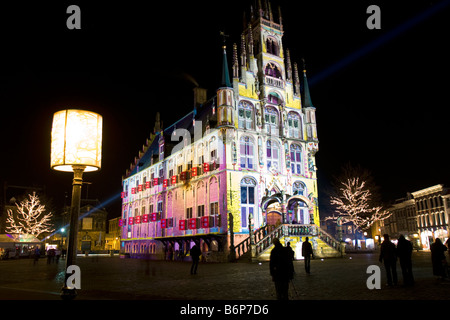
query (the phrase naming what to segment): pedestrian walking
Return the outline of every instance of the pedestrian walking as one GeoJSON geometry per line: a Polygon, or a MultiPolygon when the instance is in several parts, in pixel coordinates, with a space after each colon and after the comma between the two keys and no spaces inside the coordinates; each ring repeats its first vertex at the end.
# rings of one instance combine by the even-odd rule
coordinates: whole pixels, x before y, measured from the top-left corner
{"type": "Polygon", "coordinates": [[[395,244],[390,241],[388,234],[384,234],[384,240],[381,246],[379,259],[380,263],[384,262],[387,277],[388,285],[389,286],[397,285],[397,275],[396,268],[397,258],[395,244]]]}
{"type": "Polygon", "coordinates": [[[60,249],[56,249],[55,251],[55,255],[56,263],[58,263],[61,256],[61,251],[60,249]]]}
{"type": "Polygon", "coordinates": [[[38,245],[35,249],[34,254],[34,260],[33,264],[35,265],[39,260],[40,256],[40,249],[38,245]]]}
{"type": "Polygon", "coordinates": [[[283,247],[278,238],[274,238],[273,241],[274,247],[271,252],[270,257],[269,270],[270,268],[270,274],[275,285],[276,295],[278,300],[288,300],[289,281],[293,279],[294,270],[291,253],[287,247],[283,247]]]}
{"type": "Polygon", "coordinates": [[[397,255],[399,259],[400,265],[402,271],[403,285],[409,286],[414,284],[414,279],[412,271],[412,254],[413,248],[411,242],[407,240],[402,234],[398,239],[397,250],[397,255]]]}
{"type": "Polygon", "coordinates": [[[445,272],[446,264],[445,251],[447,251],[447,247],[441,243],[443,242],[438,238],[436,238],[434,243],[430,246],[431,252],[432,265],[433,271],[433,275],[437,276],[444,280],[445,277],[445,272]]]}
{"type": "Polygon", "coordinates": [[[199,261],[199,258],[201,254],[200,248],[199,248],[196,243],[191,249],[190,251],[190,255],[192,259],[192,264],[190,273],[193,274],[197,274],[197,269],[199,261]]]}
{"type": "Polygon", "coordinates": [[[306,273],[310,274],[310,265],[311,257],[314,258],[314,255],[311,243],[308,242],[309,238],[307,236],[302,244],[302,255],[304,258],[305,269],[306,273]]]}

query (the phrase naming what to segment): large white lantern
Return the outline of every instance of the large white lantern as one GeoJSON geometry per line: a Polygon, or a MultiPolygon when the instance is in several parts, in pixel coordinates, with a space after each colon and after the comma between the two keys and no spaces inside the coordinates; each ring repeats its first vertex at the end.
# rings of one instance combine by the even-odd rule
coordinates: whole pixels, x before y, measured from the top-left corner
{"type": "Polygon", "coordinates": [[[102,116],[94,112],[74,109],[69,109],[56,112],[53,117],[51,137],[51,168],[60,171],[72,172],[74,167],[84,167],[84,171],[87,172],[100,170],[101,166],[102,130],[102,116]]]}

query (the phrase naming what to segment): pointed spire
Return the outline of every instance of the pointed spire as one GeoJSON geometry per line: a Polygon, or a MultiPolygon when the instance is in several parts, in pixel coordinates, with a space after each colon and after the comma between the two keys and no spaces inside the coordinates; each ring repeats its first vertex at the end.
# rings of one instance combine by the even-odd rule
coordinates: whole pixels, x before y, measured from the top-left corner
{"type": "Polygon", "coordinates": [[[233,78],[238,78],[239,76],[239,67],[238,60],[237,45],[235,42],[233,45],[233,61],[232,66],[233,74],[233,78]]]}
{"type": "Polygon", "coordinates": [[[292,82],[292,68],[290,56],[290,52],[288,48],[286,51],[286,58],[287,80],[291,82],[292,82]]]}
{"type": "Polygon", "coordinates": [[[273,16],[271,6],[270,0],[268,3],[269,19],[269,20],[273,22],[273,16]]]}
{"type": "Polygon", "coordinates": [[[281,8],[282,7],[278,6],[279,21],[280,26],[282,26],[282,19],[281,8]]]}
{"type": "Polygon", "coordinates": [[[249,56],[252,57],[254,55],[253,50],[254,43],[253,40],[253,33],[251,24],[249,22],[248,27],[248,46],[249,56]]]}
{"type": "Polygon", "coordinates": [[[154,129],[154,133],[157,134],[160,130],[161,132],[161,130],[160,113],[158,112],[157,111],[156,116],[154,129]]]}
{"type": "Polygon", "coordinates": [[[295,61],[294,66],[294,93],[296,96],[300,96],[300,83],[297,64],[295,61]]]}
{"type": "Polygon", "coordinates": [[[231,85],[228,67],[226,49],[225,40],[228,35],[227,35],[223,32],[219,33],[223,36],[223,41],[224,43],[222,49],[223,47],[223,56],[222,75],[222,86],[227,87],[232,87],[231,85]]]}
{"type": "Polygon", "coordinates": [[[247,66],[247,61],[246,48],[245,37],[243,33],[241,36],[241,68],[246,68],[247,66]]]}
{"type": "Polygon", "coordinates": [[[304,108],[314,108],[314,107],[311,100],[308,83],[306,73],[306,68],[305,61],[306,60],[302,59],[303,65],[303,90],[302,95],[303,99],[302,103],[304,108]]]}

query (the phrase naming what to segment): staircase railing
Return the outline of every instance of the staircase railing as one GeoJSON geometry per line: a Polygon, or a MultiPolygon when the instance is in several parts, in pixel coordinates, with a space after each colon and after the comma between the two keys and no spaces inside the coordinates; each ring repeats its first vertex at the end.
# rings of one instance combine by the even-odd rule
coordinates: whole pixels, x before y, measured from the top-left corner
{"type": "MultiPolygon", "coordinates": [[[[246,253],[251,250],[250,243],[250,237],[248,237],[242,241],[234,247],[236,255],[236,259],[237,259],[246,253]]],[[[255,242],[259,242],[263,239],[275,229],[275,226],[269,225],[264,226],[258,229],[253,232],[255,242]]]]}
{"type": "MultiPolygon", "coordinates": [[[[282,224],[277,227],[271,226],[265,226],[257,230],[253,233],[254,237],[256,255],[259,255],[269,248],[272,244],[274,238],[280,238],[284,236],[318,236],[323,241],[336,250],[342,253],[340,242],[316,225],[310,224],[306,225],[290,224],[282,224]]],[[[251,241],[250,237],[248,237],[235,246],[236,260],[251,250],[251,241]]]]}
{"type": "Polygon", "coordinates": [[[318,235],[319,239],[320,239],[326,243],[330,246],[337,250],[338,252],[342,253],[341,241],[337,240],[332,236],[325,231],[320,228],[318,228],[318,235]]]}

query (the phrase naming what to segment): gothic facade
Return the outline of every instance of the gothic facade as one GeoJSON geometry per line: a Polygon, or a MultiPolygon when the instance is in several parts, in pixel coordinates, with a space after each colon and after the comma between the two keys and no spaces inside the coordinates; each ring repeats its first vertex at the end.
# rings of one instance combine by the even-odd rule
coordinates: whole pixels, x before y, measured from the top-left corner
{"type": "Polygon", "coordinates": [[[230,77],[227,56],[227,47],[223,47],[222,85],[211,99],[207,99],[204,89],[194,88],[195,104],[192,111],[169,127],[161,128],[158,116],[153,133],[128,169],[122,181],[121,251],[132,256],[164,257],[176,258],[175,253],[187,253],[193,242],[200,244],[202,250],[223,261],[238,244],[251,238],[253,244],[278,225],[310,227],[319,227],[318,197],[315,155],[318,150],[318,141],[315,112],[310,96],[305,69],[300,74],[296,63],[291,63],[290,52],[283,47],[283,28],[281,12],[275,22],[270,6],[260,7],[251,12],[250,21],[241,36],[239,45],[233,44],[230,77]],[[264,232],[257,237],[255,232],[264,228],[264,232]]]}

